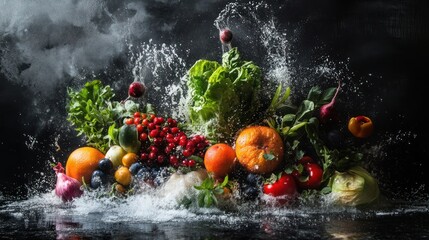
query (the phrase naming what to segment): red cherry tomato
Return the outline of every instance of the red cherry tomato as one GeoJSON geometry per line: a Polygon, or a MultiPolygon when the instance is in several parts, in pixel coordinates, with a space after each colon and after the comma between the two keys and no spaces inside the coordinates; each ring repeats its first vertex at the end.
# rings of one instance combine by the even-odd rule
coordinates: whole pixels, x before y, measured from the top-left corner
{"type": "Polygon", "coordinates": [[[141,134],[144,130],[144,126],[141,124],[137,124],[136,128],[137,128],[138,133],[141,134]]]}
{"type": "Polygon", "coordinates": [[[323,169],[318,164],[314,163],[306,163],[308,164],[303,164],[304,169],[302,173],[298,173],[296,170],[292,173],[296,180],[296,182],[301,189],[316,189],[321,185],[323,174],[323,169]]]}
{"type": "Polygon", "coordinates": [[[297,191],[297,189],[295,181],[292,175],[287,174],[283,174],[276,182],[268,184],[264,184],[263,188],[263,192],[268,195],[274,196],[275,197],[288,195],[286,196],[292,196],[296,195],[297,191]]]}
{"type": "Polygon", "coordinates": [[[133,114],[134,118],[139,117],[141,117],[141,113],[140,112],[136,112],[133,114]]]}
{"type": "Polygon", "coordinates": [[[125,120],[125,124],[129,125],[134,124],[134,119],[132,118],[128,118],[126,119],[125,120]]]}
{"type": "Polygon", "coordinates": [[[141,118],[139,117],[134,117],[134,123],[135,125],[140,124],[141,124],[141,118]]]}

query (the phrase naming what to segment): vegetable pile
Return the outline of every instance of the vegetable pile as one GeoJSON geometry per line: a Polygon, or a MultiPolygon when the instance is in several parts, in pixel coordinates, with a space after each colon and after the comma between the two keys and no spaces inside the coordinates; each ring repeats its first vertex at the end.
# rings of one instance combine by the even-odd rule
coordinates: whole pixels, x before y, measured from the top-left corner
{"type": "MultiPolygon", "coordinates": [[[[163,197],[170,196],[181,206],[216,207],[229,206],[247,201],[272,204],[276,206],[288,206],[298,203],[304,196],[315,195],[323,197],[333,203],[348,206],[357,206],[375,203],[380,193],[377,182],[364,167],[362,150],[343,140],[348,137],[364,139],[370,136],[374,130],[371,118],[364,116],[351,117],[347,127],[351,133],[339,132],[341,113],[335,111],[336,100],[340,93],[341,85],[323,90],[316,86],[310,89],[306,98],[297,104],[290,100],[291,89],[280,84],[270,98],[270,104],[263,104],[263,76],[261,68],[252,62],[243,60],[237,48],[231,48],[222,56],[222,63],[208,60],[199,60],[190,68],[187,81],[187,99],[188,121],[183,121],[166,116],[158,116],[150,104],[143,106],[137,103],[138,98],[144,98],[147,93],[143,83],[134,82],[130,85],[128,98],[123,102],[113,100],[115,95],[109,86],[103,86],[100,80],[89,81],[79,90],[68,89],[68,119],[79,135],[84,135],[89,148],[78,148],[81,153],[96,152],[90,148],[98,149],[102,154],[97,153],[98,165],[85,163],[79,159],[69,164],[70,158],[66,164],[70,168],[76,168],[77,175],[64,177],[61,168],[55,168],[61,180],[56,192],[65,202],[82,195],[76,188],[81,181],[84,192],[97,190],[99,194],[120,197],[144,192],[148,189],[156,189],[163,197]],[[74,182],[68,190],[64,181],[74,182]],[[69,181],[73,176],[78,182],[69,181]],[[59,192],[73,192],[65,195],[59,192]],[[91,179],[83,178],[91,175],[91,179]]],[[[231,45],[232,32],[222,32],[220,36],[222,43],[231,45]]]]}

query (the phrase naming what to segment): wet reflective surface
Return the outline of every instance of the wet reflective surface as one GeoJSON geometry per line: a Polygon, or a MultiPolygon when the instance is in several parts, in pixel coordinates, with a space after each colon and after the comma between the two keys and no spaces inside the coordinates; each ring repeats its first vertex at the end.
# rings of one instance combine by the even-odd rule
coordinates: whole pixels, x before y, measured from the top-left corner
{"type": "Polygon", "coordinates": [[[82,201],[77,201],[64,205],[49,193],[29,200],[19,201],[2,200],[0,210],[0,231],[2,239],[86,239],[91,238],[114,239],[277,239],[281,238],[292,239],[421,239],[429,237],[429,203],[394,203],[375,209],[340,208],[329,206],[290,208],[275,208],[242,206],[238,211],[229,212],[212,209],[198,210],[182,209],[161,204],[155,209],[150,205],[163,200],[146,196],[142,196],[117,202],[86,198],[82,201]]]}

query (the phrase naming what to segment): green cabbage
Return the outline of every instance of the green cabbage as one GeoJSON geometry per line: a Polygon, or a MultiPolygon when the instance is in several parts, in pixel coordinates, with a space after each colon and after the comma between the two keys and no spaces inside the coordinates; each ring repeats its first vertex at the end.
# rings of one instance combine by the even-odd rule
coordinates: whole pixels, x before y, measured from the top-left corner
{"type": "Polygon", "coordinates": [[[378,199],[380,193],[377,181],[362,167],[357,166],[351,168],[346,172],[337,172],[331,177],[330,181],[331,189],[332,189],[331,196],[333,197],[334,201],[343,205],[352,206],[356,206],[371,203],[378,199]]]}
{"type": "Polygon", "coordinates": [[[190,121],[190,127],[196,131],[202,131],[209,137],[217,139],[227,139],[233,137],[236,131],[245,125],[250,123],[256,119],[260,101],[259,94],[262,77],[260,68],[252,62],[242,60],[237,49],[233,47],[229,52],[225,53],[222,58],[222,65],[215,61],[203,60],[199,60],[193,65],[189,71],[188,88],[188,110],[190,121]]]}

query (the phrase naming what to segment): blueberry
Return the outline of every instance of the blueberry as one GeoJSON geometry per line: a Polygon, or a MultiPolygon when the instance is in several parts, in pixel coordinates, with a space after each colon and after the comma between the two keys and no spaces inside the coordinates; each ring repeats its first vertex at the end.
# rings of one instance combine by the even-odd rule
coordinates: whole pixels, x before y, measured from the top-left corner
{"type": "Polygon", "coordinates": [[[133,163],[129,168],[129,171],[133,174],[131,175],[136,175],[138,172],[143,166],[143,164],[139,162],[135,162],[137,163],[133,163]]]}
{"type": "Polygon", "coordinates": [[[113,172],[113,165],[112,161],[109,160],[111,159],[105,158],[104,158],[100,160],[98,164],[98,168],[103,172],[107,174],[109,174],[113,172]]]}
{"type": "Polygon", "coordinates": [[[95,170],[92,175],[90,184],[91,188],[96,189],[103,185],[106,185],[108,181],[106,174],[99,170],[95,170]]]}
{"type": "Polygon", "coordinates": [[[151,168],[150,171],[150,177],[152,180],[156,178],[158,175],[160,171],[160,168],[154,167],[155,168],[151,168]]]}
{"type": "Polygon", "coordinates": [[[243,186],[242,193],[242,195],[243,199],[248,200],[254,200],[258,197],[259,193],[260,190],[256,187],[247,185],[245,186],[243,186]]]}
{"type": "Polygon", "coordinates": [[[157,174],[154,178],[154,184],[155,186],[159,186],[163,183],[164,183],[167,178],[168,177],[172,174],[171,173],[167,167],[162,167],[158,169],[157,174]]]}
{"type": "Polygon", "coordinates": [[[148,168],[147,168],[143,166],[138,170],[138,171],[136,175],[137,179],[145,181],[149,179],[151,175],[151,174],[148,168]]]}
{"type": "Polygon", "coordinates": [[[249,174],[248,174],[246,178],[246,182],[250,185],[254,186],[259,184],[262,183],[262,178],[261,176],[256,174],[251,173],[249,174]]]}

